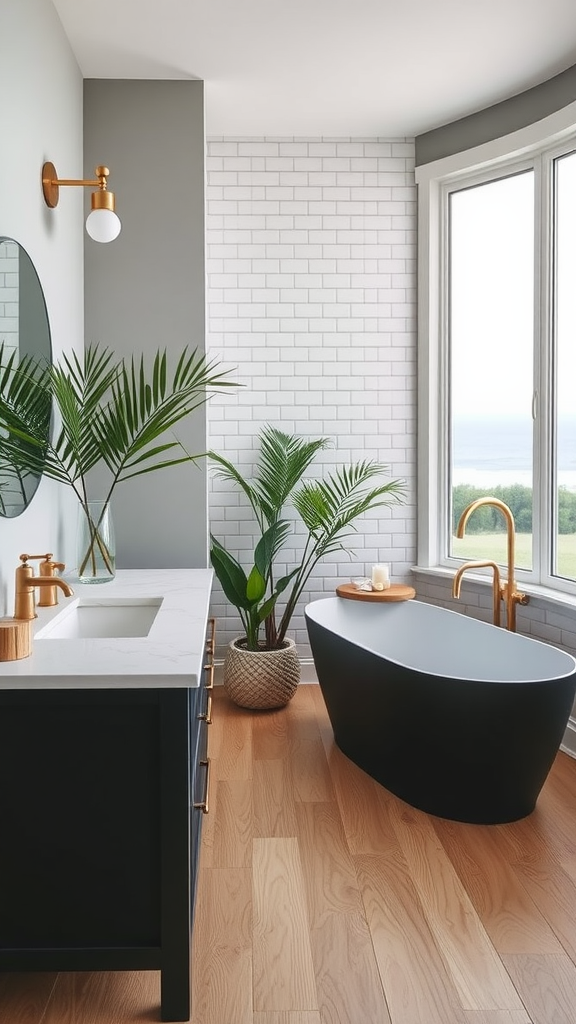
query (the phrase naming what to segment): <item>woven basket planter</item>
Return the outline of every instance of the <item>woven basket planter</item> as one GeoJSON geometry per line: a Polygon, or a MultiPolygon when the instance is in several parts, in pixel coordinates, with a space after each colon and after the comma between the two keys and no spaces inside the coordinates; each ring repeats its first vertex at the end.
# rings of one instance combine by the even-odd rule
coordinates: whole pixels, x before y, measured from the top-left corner
{"type": "Polygon", "coordinates": [[[243,641],[241,637],[229,643],[224,665],[224,688],[233,702],[242,707],[253,709],[271,709],[285,706],[293,696],[300,680],[300,664],[294,641],[290,639],[285,641],[285,646],[278,650],[268,651],[264,650],[250,651],[237,645],[243,641]]]}

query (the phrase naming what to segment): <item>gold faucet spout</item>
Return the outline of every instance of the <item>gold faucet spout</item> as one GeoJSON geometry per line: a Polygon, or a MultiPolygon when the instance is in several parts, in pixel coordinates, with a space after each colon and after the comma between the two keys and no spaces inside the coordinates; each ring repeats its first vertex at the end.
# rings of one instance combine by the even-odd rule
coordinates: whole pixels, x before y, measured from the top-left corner
{"type": "Polygon", "coordinates": [[[60,577],[48,576],[35,576],[33,579],[33,586],[45,587],[50,586],[55,586],[62,590],[66,597],[73,596],[74,591],[70,585],[65,580],[60,577]]]}
{"type": "Polygon", "coordinates": [[[456,533],[458,538],[462,539],[465,534],[465,529],[471,515],[479,508],[485,506],[491,506],[500,510],[504,516],[506,522],[507,536],[507,583],[500,583],[498,566],[493,562],[475,562],[467,563],[459,568],[454,579],[453,588],[453,596],[458,598],[460,590],[460,583],[463,572],[469,567],[491,566],[495,569],[493,590],[494,596],[494,621],[498,626],[500,614],[499,605],[501,596],[505,601],[506,607],[506,628],[510,631],[516,631],[516,604],[526,605],[529,600],[527,595],[518,591],[515,579],[515,525],[512,512],[508,505],[496,497],[481,497],[470,503],[461,514],[456,533]],[[498,622],[496,622],[496,594],[498,594],[498,622]]]}

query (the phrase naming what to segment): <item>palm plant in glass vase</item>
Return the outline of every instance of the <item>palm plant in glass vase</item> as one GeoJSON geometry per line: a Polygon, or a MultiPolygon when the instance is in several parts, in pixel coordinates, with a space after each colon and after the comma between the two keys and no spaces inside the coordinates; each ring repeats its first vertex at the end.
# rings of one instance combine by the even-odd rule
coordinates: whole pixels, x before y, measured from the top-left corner
{"type": "Polygon", "coordinates": [[[115,575],[115,553],[109,518],[111,498],[119,483],[148,473],[194,460],[172,432],[176,424],[209,399],[209,390],[236,386],[212,360],[186,346],[174,360],[174,368],[169,371],[167,351],[158,350],[153,357],[120,358],[108,348],[96,344],[87,346],[82,354],[65,354],[59,363],[31,373],[29,368],[11,367],[18,381],[18,415],[0,397],[0,425],[3,435],[3,458],[30,472],[40,473],[72,488],[80,503],[82,544],[78,553],[78,576],[85,582],[104,582],[115,575]],[[41,435],[35,420],[25,410],[37,407],[39,392],[53,403],[56,420],[51,440],[41,435]],[[89,476],[97,468],[106,480],[101,501],[93,503],[89,491],[89,476]]]}

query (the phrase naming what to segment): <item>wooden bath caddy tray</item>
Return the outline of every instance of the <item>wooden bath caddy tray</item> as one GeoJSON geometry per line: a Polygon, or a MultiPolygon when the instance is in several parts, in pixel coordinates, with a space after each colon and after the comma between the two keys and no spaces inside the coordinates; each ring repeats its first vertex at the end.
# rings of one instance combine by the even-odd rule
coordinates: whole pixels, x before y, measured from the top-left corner
{"type": "Polygon", "coordinates": [[[414,598],[416,594],[414,588],[401,584],[391,584],[388,589],[381,591],[361,591],[352,584],[341,584],[336,588],[336,592],[339,597],[355,600],[363,601],[382,602],[380,601],[395,602],[409,600],[414,598]]]}

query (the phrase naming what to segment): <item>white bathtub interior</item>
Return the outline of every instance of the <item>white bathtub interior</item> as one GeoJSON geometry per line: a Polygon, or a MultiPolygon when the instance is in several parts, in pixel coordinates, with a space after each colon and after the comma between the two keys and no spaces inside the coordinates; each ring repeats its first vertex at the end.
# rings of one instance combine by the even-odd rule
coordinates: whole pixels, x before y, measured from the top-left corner
{"type": "Polygon", "coordinates": [[[319,599],[307,606],[306,613],[323,627],[370,651],[391,661],[431,675],[472,680],[522,682],[563,677],[572,673],[576,664],[571,655],[542,642],[519,635],[449,610],[415,600],[393,603],[372,603],[336,598],[319,599]]]}

